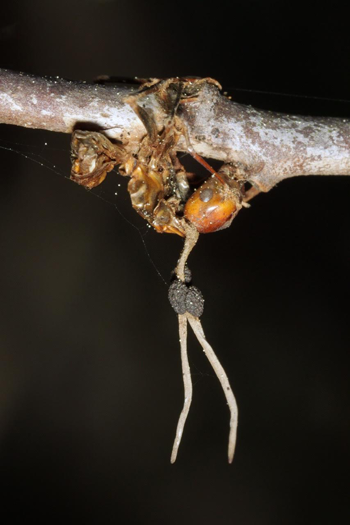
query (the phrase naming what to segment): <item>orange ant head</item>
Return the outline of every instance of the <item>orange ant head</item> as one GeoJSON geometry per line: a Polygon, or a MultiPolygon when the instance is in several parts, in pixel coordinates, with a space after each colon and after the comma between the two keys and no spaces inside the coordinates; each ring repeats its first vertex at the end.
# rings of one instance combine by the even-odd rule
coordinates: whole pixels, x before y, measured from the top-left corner
{"type": "Polygon", "coordinates": [[[213,175],[194,193],[186,203],[184,210],[184,217],[195,226],[200,233],[211,233],[229,226],[233,218],[238,212],[241,207],[240,201],[237,196],[228,185],[213,175]]]}

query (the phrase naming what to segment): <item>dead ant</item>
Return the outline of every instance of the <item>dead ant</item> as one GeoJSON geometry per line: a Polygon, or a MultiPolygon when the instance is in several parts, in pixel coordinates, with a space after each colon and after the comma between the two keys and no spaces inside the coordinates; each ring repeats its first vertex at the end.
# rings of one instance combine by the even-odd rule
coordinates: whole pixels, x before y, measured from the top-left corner
{"type": "Polygon", "coordinates": [[[244,184],[246,180],[237,166],[226,164],[217,172],[192,149],[184,123],[178,115],[179,104],[193,102],[205,82],[221,87],[214,79],[182,79],[174,78],[163,81],[155,79],[144,83],[139,92],[129,97],[124,101],[130,104],[143,123],[147,132],[141,143],[136,154],[129,153],[126,146],[114,144],[101,132],[75,131],[72,138],[72,157],[73,161],[71,177],[74,181],[90,189],[100,184],[116,164],[120,174],[130,176],[128,187],[133,208],[160,233],[174,233],[183,237],[186,235],[183,219],[193,224],[200,233],[210,233],[229,226],[234,218],[245,203],[244,184]],[[189,153],[213,175],[195,191],[191,191],[188,174],[178,158],[176,148],[181,137],[185,138],[189,153]],[[159,131],[154,113],[142,103],[151,94],[155,95],[163,113],[162,126],[159,131]]]}
{"type": "Polygon", "coordinates": [[[127,145],[113,144],[103,133],[77,130],[72,135],[72,163],[71,179],[88,188],[92,188],[100,184],[116,164],[120,173],[130,177],[128,188],[133,208],[160,233],[174,233],[186,238],[184,248],[175,271],[177,279],[169,288],[169,301],[178,315],[182,365],[185,395],[184,407],[180,415],[170,462],[175,462],[192,397],[192,387],[190,369],[187,354],[187,320],[191,326],[212,366],[222,386],[231,413],[228,455],[229,462],[232,462],[235,447],[238,415],[236,402],[225,371],[205,337],[199,318],[203,310],[204,300],[199,290],[190,285],[191,278],[185,263],[200,233],[209,233],[228,227],[238,212],[256,192],[253,187],[253,194],[245,194],[244,188],[247,178],[241,165],[224,164],[217,172],[203,159],[192,148],[185,125],[179,115],[180,105],[194,101],[205,83],[213,84],[220,89],[220,85],[214,79],[189,79],[173,78],[166,80],[154,79],[143,83],[139,91],[125,99],[142,121],[147,132],[142,140],[136,153],[129,152],[127,145]],[[189,153],[212,174],[196,191],[191,191],[192,174],[187,173],[177,156],[177,148],[180,138],[184,138],[189,153]],[[147,107],[147,99],[154,95],[160,109],[161,117],[155,115],[151,107],[147,107]]]}

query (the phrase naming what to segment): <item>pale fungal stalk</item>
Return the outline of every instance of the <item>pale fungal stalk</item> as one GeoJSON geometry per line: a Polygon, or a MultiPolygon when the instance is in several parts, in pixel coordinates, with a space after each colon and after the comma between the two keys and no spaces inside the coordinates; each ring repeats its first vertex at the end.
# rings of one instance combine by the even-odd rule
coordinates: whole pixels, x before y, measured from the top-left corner
{"type": "Polygon", "coordinates": [[[196,244],[199,237],[199,233],[196,228],[192,224],[188,223],[183,219],[182,224],[186,232],[185,243],[176,267],[175,272],[177,276],[181,281],[185,280],[184,272],[186,263],[190,253],[196,244]]]}
{"type": "Polygon", "coordinates": [[[207,341],[199,318],[203,312],[204,298],[198,289],[190,285],[191,279],[191,273],[186,266],[188,256],[198,240],[199,234],[194,226],[183,221],[186,234],[184,246],[175,271],[178,280],[170,285],[169,292],[169,299],[172,306],[178,315],[181,352],[181,357],[184,387],[184,404],[178,422],[171,458],[171,463],[175,463],[192,399],[192,385],[190,369],[187,352],[187,322],[189,322],[223,389],[230,412],[230,426],[228,448],[228,462],[232,463],[235,449],[238,419],[238,408],[227,376],[213,349],[207,341]]]}
{"type": "Polygon", "coordinates": [[[186,420],[188,415],[192,400],[192,393],[193,391],[187,351],[187,320],[192,328],[222,387],[225,395],[230,412],[230,427],[228,447],[228,462],[232,463],[235,449],[238,420],[238,410],[236,400],[234,396],[227,376],[213,349],[206,339],[200,320],[188,313],[178,316],[181,351],[181,358],[184,387],[184,404],[179,419],[171,456],[172,465],[176,460],[183,433],[186,420]]]}
{"type": "Polygon", "coordinates": [[[179,329],[181,352],[181,358],[184,387],[184,403],[182,411],[180,415],[176,431],[176,433],[171,456],[171,461],[172,465],[176,461],[177,455],[185,424],[189,411],[192,399],[192,383],[190,369],[187,352],[187,315],[178,315],[179,325],[179,329]]]}
{"type": "Polygon", "coordinates": [[[235,449],[237,429],[238,419],[238,410],[236,400],[234,396],[227,376],[213,349],[207,341],[201,324],[200,320],[187,313],[186,316],[198,340],[202,347],[204,352],[210,363],[223,389],[230,412],[230,427],[228,449],[228,459],[229,463],[232,463],[235,449]]]}

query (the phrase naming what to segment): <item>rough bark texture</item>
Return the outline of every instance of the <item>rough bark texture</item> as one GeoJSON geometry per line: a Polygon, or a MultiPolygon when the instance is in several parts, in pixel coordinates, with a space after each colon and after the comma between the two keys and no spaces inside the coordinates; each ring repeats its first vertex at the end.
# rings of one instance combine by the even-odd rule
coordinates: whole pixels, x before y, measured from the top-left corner
{"type": "MultiPolygon", "coordinates": [[[[180,106],[179,113],[188,128],[189,138],[196,152],[205,157],[230,162],[241,163],[248,174],[248,180],[263,191],[267,191],[283,179],[300,175],[350,175],[350,121],[341,119],[291,116],[259,110],[233,102],[222,96],[213,84],[205,84],[198,97],[180,106]]],[[[105,130],[106,135],[121,141],[135,151],[141,138],[145,133],[145,128],[125,99],[137,91],[137,86],[89,84],[58,79],[41,78],[0,69],[0,122],[27,127],[45,129],[58,132],[70,133],[75,129],[88,129],[105,130]]],[[[161,113],[155,97],[150,96],[145,103],[157,114],[161,113]]],[[[177,147],[186,152],[187,144],[182,139],[177,147]]]]}
{"type": "Polygon", "coordinates": [[[76,82],[55,78],[44,78],[0,69],[0,122],[25,127],[65,133],[72,133],[76,128],[87,129],[106,130],[106,135],[120,140],[137,142],[145,133],[144,127],[130,106],[122,102],[124,98],[137,90],[137,86],[113,85],[88,84],[83,82],[76,82]]]}

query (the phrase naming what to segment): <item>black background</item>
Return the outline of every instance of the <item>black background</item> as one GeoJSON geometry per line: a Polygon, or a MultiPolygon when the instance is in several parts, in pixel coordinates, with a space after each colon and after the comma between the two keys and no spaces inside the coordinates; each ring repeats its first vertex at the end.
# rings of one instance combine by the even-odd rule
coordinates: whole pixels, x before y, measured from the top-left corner
{"type": "MultiPolygon", "coordinates": [[[[33,519],[47,523],[183,523],[255,525],[280,524],[339,524],[349,519],[349,479],[350,393],[349,388],[350,180],[346,177],[309,177],[289,180],[253,201],[251,209],[242,211],[230,229],[202,237],[189,261],[196,283],[207,297],[203,325],[227,372],[239,404],[240,420],[235,462],[227,466],[228,411],[221,390],[197,342],[190,335],[189,346],[194,385],[194,400],[176,465],[170,466],[169,457],[183,398],[176,317],[167,302],[167,288],[151,264],[137,228],[142,230],[148,253],[166,281],[181,250],[181,238],[149,231],[131,207],[124,180],[114,172],[101,187],[90,193],[66,179],[70,172],[69,136],[2,125],[0,129],[1,190],[0,195],[0,440],[1,512],[5,523],[33,519]]],[[[0,22],[1,67],[38,74],[90,81],[102,74],[130,77],[209,76],[218,79],[237,101],[284,112],[350,117],[350,103],[238,91],[234,88],[350,100],[350,37],[346,12],[341,3],[250,1],[207,3],[176,3],[99,0],[47,2],[35,0],[3,6],[0,22]]]]}

